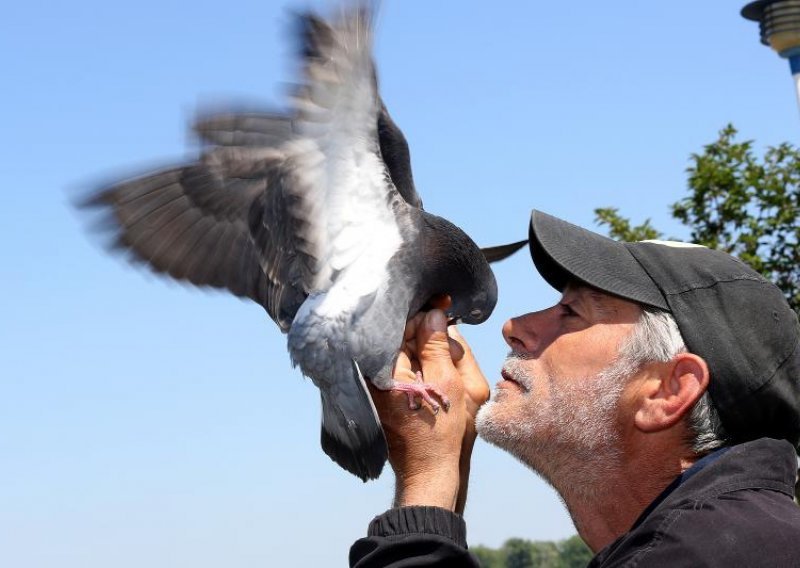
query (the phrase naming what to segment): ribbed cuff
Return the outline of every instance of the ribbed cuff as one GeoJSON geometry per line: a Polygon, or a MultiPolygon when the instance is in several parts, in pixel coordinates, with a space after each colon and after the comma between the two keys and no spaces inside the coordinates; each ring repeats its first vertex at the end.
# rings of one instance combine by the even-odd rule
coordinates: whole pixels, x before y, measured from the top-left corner
{"type": "Polygon", "coordinates": [[[448,538],[461,547],[466,548],[466,525],[462,517],[453,512],[443,508],[428,506],[394,507],[383,514],[374,518],[371,522],[368,529],[368,536],[394,536],[414,534],[427,534],[436,535],[448,538]]]}

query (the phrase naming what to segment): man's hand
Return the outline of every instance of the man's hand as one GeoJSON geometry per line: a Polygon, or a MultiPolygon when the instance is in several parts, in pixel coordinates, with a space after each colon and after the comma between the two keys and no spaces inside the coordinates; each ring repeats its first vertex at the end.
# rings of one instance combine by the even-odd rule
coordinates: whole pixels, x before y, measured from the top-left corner
{"type": "Polygon", "coordinates": [[[460,476],[461,482],[455,511],[463,515],[466,501],[472,451],[477,434],[475,421],[478,410],[489,398],[490,394],[489,385],[476,360],[469,346],[461,335],[456,326],[449,326],[448,330],[451,346],[453,342],[462,352],[462,356],[453,360],[455,366],[463,382],[464,394],[464,402],[467,420],[463,439],[460,463],[460,476]]]}
{"type": "Polygon", "coordinates": [[[454,327],[447,328],[445,314],[439,309],[420,314],[408,322],[404,339],[404,345],[395,369],[395,380],[409,382],[416,380],[416,372],[421,370],[425,382],[436,385],[450,400],[451,406],[436,413],[424,402],[419,410],[411,410],[403,393],[373,391],[373,397],[382,421],[389,445],[389,459],[397,478],[395,506],[425,505],[441,507],[463,513],[468,481],[470,459],[475,437],[474,419],[478,409],[489,397],[488,385],[464,340],[454,327]]]}

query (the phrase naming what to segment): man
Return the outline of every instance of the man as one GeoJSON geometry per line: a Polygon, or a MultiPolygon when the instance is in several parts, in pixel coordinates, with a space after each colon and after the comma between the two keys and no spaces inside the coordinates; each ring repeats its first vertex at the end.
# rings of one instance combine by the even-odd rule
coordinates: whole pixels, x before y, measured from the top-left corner
{"type": "Polygon", "coordinates": [[[435,415],[426,407],[412,412],[404,398],[377,392],[376,401],[389,440],[391,464],[397,476],[396,506],[371,522],[368,536],[354,543],[349,557],[353,566],[478,566],[467,550],[463,519],[470,458],[476,430],[486,440],[506,450],[543,476],[560,493],[580,534],[596,555],[590,566],[800,566],[800,510],[793,501],[800,433],[800,324],[778,289],[744,264],[721,252],[679,243],[619,243],[534,210],[530,230],[531,253],[538,272],[564,296],[550,309],[513,318],[503,326],[503,336],[512,349],[489,403],[486,382],[464,341],[437,309],[418,316],[408,324],[406,347],[397,365],[397,377],[411,380],[418,367],[426,380],[437,383],[451,399],[450,410],[435,415]]]}

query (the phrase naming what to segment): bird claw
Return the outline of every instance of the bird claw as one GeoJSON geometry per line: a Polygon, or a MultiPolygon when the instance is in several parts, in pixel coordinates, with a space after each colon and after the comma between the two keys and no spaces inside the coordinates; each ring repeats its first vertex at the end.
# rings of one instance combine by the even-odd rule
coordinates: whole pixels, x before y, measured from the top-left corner
{"type": "Polygon", "coordinates": [[[410,410],[419,410],[422,405],[416,399],[418,397],[425,401],[431,408],[435,416],[443,406],[446,412],[450,409],[451,404],[449,399],[437,386],[424,383],[422,373],[417,370],[414,383],[404,383],[395,381],[391,389],[406,393],[410,410]],[[441,401],[441,406],[431,395],[437,396],[441,401]]]}

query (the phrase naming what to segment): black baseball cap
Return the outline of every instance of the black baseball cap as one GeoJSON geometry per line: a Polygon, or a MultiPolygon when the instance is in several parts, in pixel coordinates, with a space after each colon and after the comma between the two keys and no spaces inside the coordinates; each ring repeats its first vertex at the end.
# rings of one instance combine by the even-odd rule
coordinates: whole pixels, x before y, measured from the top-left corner
{"type": "Polygon", "coordinates": [[[550,285],[561,292],[570,280],[577,280],[616,296],[670,312],[675,320],[689,351],[702,357],[709,366],[711,377],[708,390],[723,426],[734,443],[765,437],[789,440],[796,448],[800,445],[800,326],[797,316],[777,287],[741,261],[723,252],[697,245],[662,241],[618,242],[534,209],[531,219],[529,245],[536,269],[550,285]]]}

